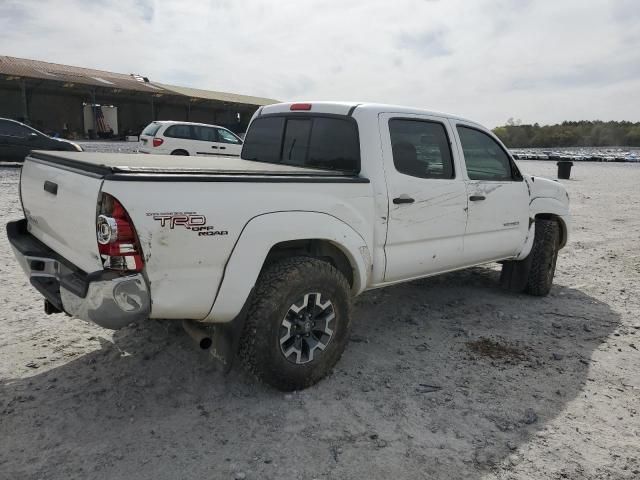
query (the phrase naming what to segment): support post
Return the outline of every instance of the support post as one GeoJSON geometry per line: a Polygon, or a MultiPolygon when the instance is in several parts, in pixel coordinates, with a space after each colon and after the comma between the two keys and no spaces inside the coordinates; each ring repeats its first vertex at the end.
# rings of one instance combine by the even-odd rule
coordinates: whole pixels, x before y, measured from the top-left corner
{"type": "Polygon", "coordinates": [[[22,100],[23,120],[25,124],[30,124],[28,106],[26,86],[26,82],[25,79],[21,79],[22,100]]]}

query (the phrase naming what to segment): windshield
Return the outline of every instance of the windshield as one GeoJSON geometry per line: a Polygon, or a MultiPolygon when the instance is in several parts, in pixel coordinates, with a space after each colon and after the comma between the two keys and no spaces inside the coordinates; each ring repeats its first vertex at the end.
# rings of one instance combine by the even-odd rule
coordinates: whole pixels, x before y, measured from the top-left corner
{"type": "Polygon", "coordinates": [[[335,170],[357,174],[360,170],[360,151],[357,125],[354,119],[344,117],[293,114],[295,115],[275,115],[256,118],[251,124],[244,143],[241,159],[305,167],[335,170]]]}

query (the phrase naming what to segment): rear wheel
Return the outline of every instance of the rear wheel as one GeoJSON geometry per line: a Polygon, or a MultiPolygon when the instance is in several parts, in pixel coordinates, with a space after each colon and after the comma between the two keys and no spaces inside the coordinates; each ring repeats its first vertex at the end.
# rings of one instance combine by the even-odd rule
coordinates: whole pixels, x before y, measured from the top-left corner
{"type": "Polygon", "coordinates": [[[265,268],[258,280],[248,312],[240,350],[240,355],[246,368],[261,380],[281,390],[289,391],[305,388],[316,383],[328,374],[340,358],[345,348],[350,328],[351,299],[349,285],[342,273],[325,261],[309,257],[294,257],[273,264],[265,268]]]}
{"type": "Polygon", "coordinates": [[[171,152],[171,155],[188,156],[189,156],[189,153],[187,151],[183,150],[173,150],[175,151],[171,152]]]}

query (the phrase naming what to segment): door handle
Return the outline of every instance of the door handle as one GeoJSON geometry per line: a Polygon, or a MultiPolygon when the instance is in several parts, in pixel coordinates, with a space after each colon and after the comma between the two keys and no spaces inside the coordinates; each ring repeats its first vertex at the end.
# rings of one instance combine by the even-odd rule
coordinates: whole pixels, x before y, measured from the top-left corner
{"type": "Polygon", "coordinates": [[[226,147],[222,146],[218,148],[222,149],[226,149],[226,147]]]}
{"type": "Polygon", "coordinates": [[[57,195],[58,187],[57,183],[46,180],[44,183],[44,190],[54,195],[57,195]]]}
{"type": "Polygon", "coordinates": [[[469,197],[470,202],[471,201],[481,201],[486,199],[486,197],[481,195],[473,195],[469,197]]]}
{"type": "Polygon", "coordinates": [[[407,196],[399,196],[401,197],[394,198],[393,201],[394,204],[407,204],[414,203],[415,200],[414,199],[407,196]]]}
{"type": "Polygon", "coordinates": [[[218,149],[218,147],[216,146],[211,146],[212,149],[218,149]]]}

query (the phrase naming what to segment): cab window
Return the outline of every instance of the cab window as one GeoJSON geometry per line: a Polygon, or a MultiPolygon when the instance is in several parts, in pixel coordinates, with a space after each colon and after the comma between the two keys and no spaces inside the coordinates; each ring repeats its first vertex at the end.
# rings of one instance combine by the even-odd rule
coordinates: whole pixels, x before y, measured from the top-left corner
{"type": "Polygon", "coordinates": [[[462,147],[465,160],[468,177],[472,180],[501,181],[520,180],[522,178],[517,169],[505,151],[495,140],[485,133],[475,129],[459,125],[458,124],[457,129],[462,147]]]}
{"type": "Polygon", "coordinates": [[[410,119],[390,119],[389,125],[394,165],[397,171],[403,174],[421,178],[449,179],[454,178],[454,169],[449,140],[444,125],[438,122],[410,119]]]}

